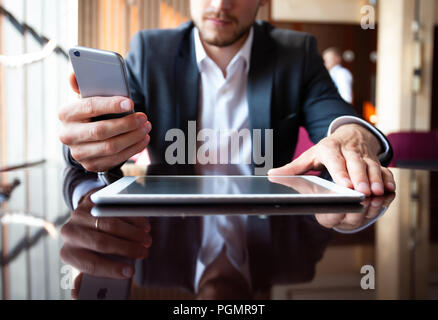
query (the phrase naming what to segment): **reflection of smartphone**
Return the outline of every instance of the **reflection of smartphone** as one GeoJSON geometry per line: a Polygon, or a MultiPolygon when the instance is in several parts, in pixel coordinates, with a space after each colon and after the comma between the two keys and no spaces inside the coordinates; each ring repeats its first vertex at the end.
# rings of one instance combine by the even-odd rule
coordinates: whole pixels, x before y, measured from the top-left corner
{"type": "Polygon", "coordinates": [[[78,300],[127,300],[130,298],[130,294],[132,279],[124,280],[112,279],[104,278],[100,278],[84,274],[81,282],[81,286],[79,290],[78,300]]]}
{"type": "MultiPolygon", "coordinates": [[[[119,96],[130,97],[126,68],[124,60],[120,55],[114,52],[107,51],[83,47],[79,47],[70,48],[69,54],[75,74],[82,98],[93,97],[104,97],[119,96]]],[[[117,118],[122,117],[130,113],[106,115],[94,118],[93,121],[117,118]]]]}
{"type": "MultiPolygon", "coordinates": [[[[78,300],[127,300],[130,298],[130,294],[132,279],[117,279],[101,278],[93,276],[87,274],[83,274],[79,291],[78,300]]],[[[112,255],[105,255],[101,254],[102,257],[115,261],[121,261],[133,265],[135,260],[133,260],[112,255]]],[[[99,266],[95,267],[99,269],[99,266]]]]}

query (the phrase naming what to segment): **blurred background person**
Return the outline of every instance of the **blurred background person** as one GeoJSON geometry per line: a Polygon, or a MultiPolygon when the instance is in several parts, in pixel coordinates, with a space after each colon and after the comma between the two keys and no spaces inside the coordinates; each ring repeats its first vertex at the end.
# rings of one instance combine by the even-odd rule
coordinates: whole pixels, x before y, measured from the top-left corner
{"type": "Polygon", "coordinates": [[[352,104],[353,100],[353,93],[352,89],[353,83],[353,78],[351,73],[348,69],[344,68],[341,64],[342,60],[342,54],[340,49],[336,47],[330,47],[323,52],[323,57],[325,65],[341,96],[348,103],[352,104]]]}

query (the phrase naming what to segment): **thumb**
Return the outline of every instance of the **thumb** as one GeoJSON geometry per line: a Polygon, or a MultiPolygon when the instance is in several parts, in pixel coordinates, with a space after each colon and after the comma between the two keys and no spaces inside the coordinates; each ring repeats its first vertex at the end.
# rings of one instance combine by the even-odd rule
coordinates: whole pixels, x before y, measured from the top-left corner
{"type": "Polygon", "coordinates": [[[268,173],[269,176],[274,176],[279,175],[277,176],[288,175],[298,175],[303,174],[309,171],[314,167],[312,159],[310,156],[309,152],[304,152],[300,157],[296,159],[292,162],[285,165],[281,167],[269,170],[268,173]]]}
{"type": "Polygon", "coordinates": [[[75,93],[80,94],[80,92],[76,77],[74,73],[72,73],[69,78],[69,81],[72,88],[75,93]]]}

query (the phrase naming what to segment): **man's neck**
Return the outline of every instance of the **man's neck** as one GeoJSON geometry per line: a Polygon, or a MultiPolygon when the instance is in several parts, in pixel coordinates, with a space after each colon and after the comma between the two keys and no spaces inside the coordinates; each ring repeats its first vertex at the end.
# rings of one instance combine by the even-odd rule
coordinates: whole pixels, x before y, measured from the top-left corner
{"type": "Polygon", "coordinates": [[[223,73],[224,77],[226,77],[226,71],[227,67],[233,58],[239,51],[243,46],[248,38],[250,32],[248,32],[236,42],[229,46],[225,47],[220,47],[212,45],[206,44],[201,38],[201,42],[205,50],[207,55],[216,63],[223,73]]]}

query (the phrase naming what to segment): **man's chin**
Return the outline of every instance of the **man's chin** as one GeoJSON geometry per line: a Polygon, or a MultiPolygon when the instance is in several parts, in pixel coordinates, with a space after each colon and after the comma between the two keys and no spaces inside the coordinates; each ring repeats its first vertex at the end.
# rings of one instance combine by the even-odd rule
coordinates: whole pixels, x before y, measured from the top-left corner
{"type": "Polygon", "coordinates": [[[215,38],[203,38],[203,41],[207,44],[211,46],[214,46],[222,48],[227,47],[233,45],[236,41],[235,39],[231,39],[215,38]]]}
{"type": "Polygon", "coordinates": [[[201,32],[201,37],[204,42],[209,45],[219,47],[227,47],[232,45],[240,40],[245,34],[246,33],[240,34],[238,32],[230,31],[229,33],[225,34],[225,30],[221,29],[220,31],[216,32],[209,31],[205,32],[206,33],[201,32]]]}

